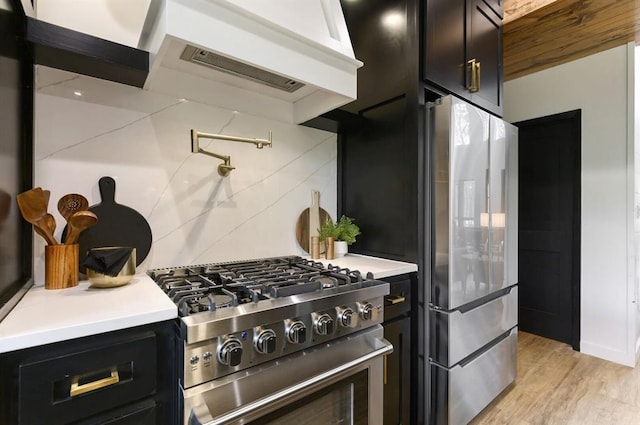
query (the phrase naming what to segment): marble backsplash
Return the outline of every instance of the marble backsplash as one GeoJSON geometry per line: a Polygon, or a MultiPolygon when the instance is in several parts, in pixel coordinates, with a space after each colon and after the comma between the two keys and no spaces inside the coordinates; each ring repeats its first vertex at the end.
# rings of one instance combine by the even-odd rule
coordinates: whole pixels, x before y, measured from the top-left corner
{"type": "MultiPolygon", "coordinates": [[[[103,176],[112,176],[116,182],[116,202],[134,208],[146,218],[152,230],[153,244],[148,257],[139,267],[139,271],[155,268],[282,255],[304,254],[296,242],[295,225],[299,213],[310,205],[312,189],[321,191],[320,205],[336,218],[336,161],[337,143],[335,134],[222,108],[196,100],[184,99],[47,68],[38,67],[35,103],[35,142],[34,185],[51,190],[50,210],[58,221],[55,235],[59,240],[65,222],[56,210],[57,200],[66,193],[80,193],[87,197],[90,205],[101,202],[97,181],[103,176]],[[201,139],[201,148],[231,156],[235,170],[227,177],[218,176],[218,159],[191,152],[189,130],[193,128],[203,132],[255,138],[267,138],[268,132],[273,131],[273,148],[257,149],[250,144],[201,139]]],[[[34,246],[34,273],[36,284],[42,284],[44,273],[44,241],[36,235],[34,246]]]]}

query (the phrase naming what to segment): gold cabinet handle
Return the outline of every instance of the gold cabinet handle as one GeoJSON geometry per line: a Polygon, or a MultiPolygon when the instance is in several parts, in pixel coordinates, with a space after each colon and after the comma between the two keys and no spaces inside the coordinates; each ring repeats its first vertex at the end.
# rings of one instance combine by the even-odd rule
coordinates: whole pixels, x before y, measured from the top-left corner
{"type": "Polygon", "coordinates": [[[73,377],[72,382],[70,389],[70,397],[74,397],[82,394],[113,385],[117,384],[119,381],[119,375],[117,369],[114,367],[110,369],[111,374],[110,376],[93,381],[83,384],[79,384],[80,378],[87,375],[78,375],[73,377]]]}
{"type": "Polygon", "coordinates": [[[384,355],[383,358],[383,384],[386,385],[387,385],[387,379],[388,375],[387,368],[387,359],[388,355],[384,355]]]}
{"type": "Polygon", "coordinates": [[[404,296],[397,295],[389,295],[385,297],[385,300],[389,302],[389,303],[393,305],[402,303],[406,300],[404,296]]]}
{"type": "Polygon", "coordinates": [[[467,67],[470,73],[471,80],[469,86],[466,88],[472,93],[478,92],[480,89],[480,62],[475,59],[470,59],[467,63],[467,67]]]}

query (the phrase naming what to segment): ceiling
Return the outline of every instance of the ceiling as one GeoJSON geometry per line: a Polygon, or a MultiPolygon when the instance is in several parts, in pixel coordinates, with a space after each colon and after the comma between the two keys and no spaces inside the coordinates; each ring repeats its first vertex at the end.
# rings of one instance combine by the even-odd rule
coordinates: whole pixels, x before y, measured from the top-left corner
{"type": "Polygon", "coordinates": [[[504,77],[506,81],[619,46],[632,41],[640,41],[640,0],[504,0],[505,18],[503,29],[504,77]]]}

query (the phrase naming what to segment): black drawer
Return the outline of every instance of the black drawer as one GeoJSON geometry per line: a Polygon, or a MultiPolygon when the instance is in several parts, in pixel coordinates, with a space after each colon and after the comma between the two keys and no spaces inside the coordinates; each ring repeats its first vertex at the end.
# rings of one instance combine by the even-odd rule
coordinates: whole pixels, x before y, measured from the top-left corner
{"type": "Polygon", "coordinates": [[[79,422],[73,423],[73,425],[154,425],[158,424],[158,409],[154,400],[147,399],[143,402],[139,403],[95,416],[87,420],[83,420],[79,422]]]}
{"type": "MultiPolygon", "coordinates": [[[[114,342],[85,349],[75,349],[67,353],[58,353],[54,356],[31,361],[25,360],[18,365],[18,403],[19,421],[20,425],[43,424],[65,424],[79,421],[88,417],[126,405],[154,394],[156,390],[156,334],[150,331],[114,342]]],[[[156,410],[150,407],[141,411],[156,410]]],[[[107,422],[116,424],[129,422],[107,422]]]]}
{"type": "Polygon", "coordinates": [[[390,285],[390,291],[389,295],[385,296],[384,315],[384,321],[386,322],[395,318],[408,314],[411,310],[411,298],[412,280],[406,275],[393,278],[385,279],[390,285]]]}

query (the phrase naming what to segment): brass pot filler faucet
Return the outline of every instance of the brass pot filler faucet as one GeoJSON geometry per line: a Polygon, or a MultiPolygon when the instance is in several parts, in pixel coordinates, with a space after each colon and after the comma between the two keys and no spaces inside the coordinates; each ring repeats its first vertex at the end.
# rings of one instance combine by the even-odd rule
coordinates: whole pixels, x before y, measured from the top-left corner
{"type": "Polygon", "coordinates": [[[199,132],[195,129],[191,129],[191,145],[193,153],[200,153],[214,157],[223,161],[223,163],[218,165],[218,174],[221,176],[226,177],[235,167],[230,164],[231,157],[227,155],[222,155],[207,151],[204,150],[199,147],[199,138],[215,139],[255,144],[258,149],[261,149],[265,146],[272,147],[272,132],[269,131],[268,139],[249,138],[199,132]]]}

